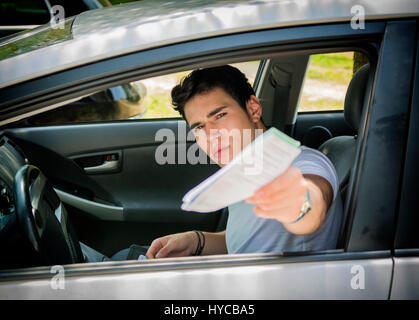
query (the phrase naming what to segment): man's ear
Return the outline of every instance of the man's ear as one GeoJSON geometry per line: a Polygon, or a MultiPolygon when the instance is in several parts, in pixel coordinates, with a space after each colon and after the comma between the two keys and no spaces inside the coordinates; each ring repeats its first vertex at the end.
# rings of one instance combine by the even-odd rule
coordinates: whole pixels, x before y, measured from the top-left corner
{"type": "Polygon", "coordinates": [[[261,120],[262,114],[262,108],[260,103],[258,99],[255,95],[251,95],[249,99],[246,104],[246,110],[248,114],[248,115],[252,122],[257,123],[261,120]]]}

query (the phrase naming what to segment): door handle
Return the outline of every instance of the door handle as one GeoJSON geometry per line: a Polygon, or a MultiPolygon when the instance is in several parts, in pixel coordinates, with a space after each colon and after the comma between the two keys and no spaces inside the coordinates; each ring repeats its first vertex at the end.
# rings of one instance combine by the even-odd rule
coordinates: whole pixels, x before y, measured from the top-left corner
{"type": "Polygon", "coordinates": [[[119,160],[105,160],[103,164],[97,166],[85,167],[84,166],[84,171],[89,174],[93,174],[110,172],[114,172],[118,170],[119,164],[119,160]]]}
{"type": "Polygon", "coordinates": [[[113,173],[117,172],[121,170],[122,156],[122,151],[118,150],[117,151],[113,151],[101,152],[74,156],[70,158],[73,160],[84,170],[86,174],[94,174],[113,173]]]}

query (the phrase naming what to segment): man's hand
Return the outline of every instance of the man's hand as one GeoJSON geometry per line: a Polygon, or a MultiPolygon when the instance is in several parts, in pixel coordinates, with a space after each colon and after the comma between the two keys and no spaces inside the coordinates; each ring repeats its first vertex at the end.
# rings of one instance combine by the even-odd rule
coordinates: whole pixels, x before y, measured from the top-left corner
{"type": "MultiPolygon", "coordinates": [[[[146,254],[147,259],[177,257],[188,256],[194,254],[198,245],[198,237],[195,231],[174,234],[158,238],[153,241],[146,254]]],[[[220,232],[204,232],[205,238],[205,245],[201,254],[202,255],[227,254],[227,251],[225,237],[226,231],[222,231],[220,232]]]]}
{"type": "Polygon", "coordinates": [[[308,234],[314,232],[323,222],[333,197],[333,192],[331,186],[324,178],[313,175],[308,175],[304,176],[298,168],[294,167],[290,167],[281,175],[255,192],[253,196],[247,199],[246,202],[255,204],[254,212],[257,216],[271,219],[275,219],[282,223],[286,229],[295,234],[308,234]],[[312,209],[304,218],[297,222],[293,223],[299,215],[302,206],[306,198],[307,190],[309,193],[312,205],[312,209]]]}
{"type": "Polygon", "coordinates": [[[197,236],[195,232],[191,231],[192,232],[187,232],[170,235],[155,239],[151,244],[146,254],[147,259],[162,258],[177,257],[188,256],[195,252],[198,242],[197,236]]]}

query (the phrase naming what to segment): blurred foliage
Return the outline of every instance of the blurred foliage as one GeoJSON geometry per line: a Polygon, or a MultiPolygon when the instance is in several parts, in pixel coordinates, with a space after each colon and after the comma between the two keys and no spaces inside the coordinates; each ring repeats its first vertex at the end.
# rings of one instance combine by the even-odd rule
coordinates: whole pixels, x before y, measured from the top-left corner
{"type": "Polygon", "coordinates": [[[367,56],[359,52],[355,52],[354,56],[353,73],[354,73],[358,70],[364,65],[369,63],[369,61],[367,56]]]}
{"type": "Polygon", "coordinates": [[[172,108],[170,94],[164,93],[155,93],[147,97],[145,104],[148,106],[146,114],[142,117],[143,119],[162,118],[176,118],[181,117],[179,113],[172,108]]]}

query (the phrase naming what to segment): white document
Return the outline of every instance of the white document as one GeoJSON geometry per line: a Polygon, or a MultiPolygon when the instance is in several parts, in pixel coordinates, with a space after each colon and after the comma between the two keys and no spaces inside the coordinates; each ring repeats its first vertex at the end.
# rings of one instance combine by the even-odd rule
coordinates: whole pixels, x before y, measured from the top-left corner
{"type": "Polygon", "coordinates": [[[299,147],[300,143],[275,128],[271,128],[258,137],[230,162],[225,166],[191,190],[183,197],[183,203],[181,207],[184,211],[211,212],[219,210],[232,204],[245,199],[251,196],[261,187],[272,181],[286,170],[301,151],[299,147]]]}

